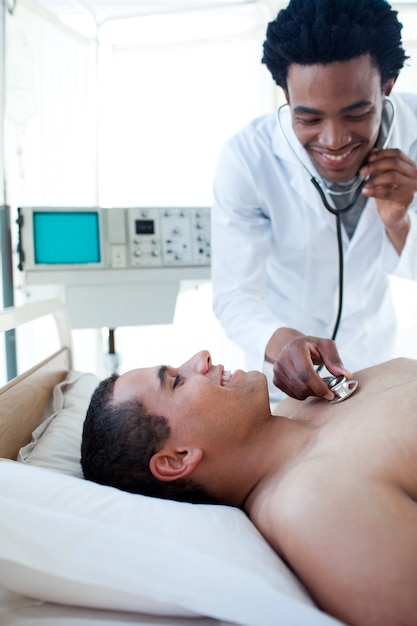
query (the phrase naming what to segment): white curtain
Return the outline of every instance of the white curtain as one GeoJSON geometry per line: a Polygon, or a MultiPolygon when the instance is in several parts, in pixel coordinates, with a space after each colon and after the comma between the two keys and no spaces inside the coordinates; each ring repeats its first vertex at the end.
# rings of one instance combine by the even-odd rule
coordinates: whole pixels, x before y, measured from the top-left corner
{"type": "Polygon", "coordinates": [[[101,28],[100,83],[100,202],[105,206],[144,205],[210,205],[213,173],[220,148],[227,137],[254,117],[272,109],[274,102],[274,89],[266,69],[261,63],[262,47],[268,13],[262,5],[243,5],[227,9],[148,17],[105,25],[101,28]],[[122,39],[124,43],[109,43],[113,38],[122,39]]]}
{"type": "MultiPolygon", "coordinates": [[[[21,0],[9,21],[7,146],[9,201],[14,208],[20,205],[82,205],[123,206],[158,205],[210,205],[213,172],[221,146],[228,136],[254,117],[272,109],[276,104],[277,91],[261,63],[263,34],[272,14],[263,3],[107,22],[99,28],[98,74],[95,76],[95,43],[40,10],[32,0],[21,0]],[[98,140],[96,153],[96,131],[98,127],[98,140]]],[[[184,288],[180,296],[173,325],[116,329],[116,348],[121,354],[121,369],[162,361],[175,363],[203,347],[211,348],[215,358],[228,361],[229,368],[241,365],[240,350],[226,341],[212,314],[210,284],[194,289],[184,288]],[[141,351],[132,350],[132,345],[141,345],[141,351]]],[[[74,331],[76,367],[102,372],[103,363],[96,331],[74,331]]],[[[48,349],[47,333],[39,333],[20,342],[26,347],[18,353],[21,370],[27,365],[27,355],[48,349]]],[[[28,291],[17,272],[17,300],[28,291]]]]}
{"type": "Polygon", "coordinates": [[[94,46],[89,40],[62,25],[58,20],[46,19],[45,14],[38,11],[35,4],[18,2],[12,16],[8,21],[6,118],[7,126],[7,174],[9,203],[14,206],[29,204],[34,205],[93,204],[96,199],[95,111],[94,46]]]}
{"type": "MultiPolygon", "coordinates": [[[[95,205],[97,196],[96,173],[95,71],[93,44],[43,11],[31,0],[15,3],[13,12],[7,14],[6,29],[5,155],[7,192],[7,201],[11,208],[11,219],[15,246],[17,207],[24,205],[95,205]]],[[[34,333],[22,329],[17,336],[19,372],[47,353],[55,339],[50,332],[37,329],[34,333]]],[[[15,303],[20,304],[24,299],[25,287],[15,258],[15,303]]],[[[1,376],[5,376],[4,368],[0,367],[1,376]]]]}

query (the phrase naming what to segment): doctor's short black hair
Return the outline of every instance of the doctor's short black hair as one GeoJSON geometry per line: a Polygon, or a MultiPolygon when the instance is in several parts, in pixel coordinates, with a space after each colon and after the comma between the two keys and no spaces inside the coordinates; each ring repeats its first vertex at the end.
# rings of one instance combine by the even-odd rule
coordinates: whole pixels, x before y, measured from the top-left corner
{"type": "Polygon", "coordinates": [[[111,486],[127,492],[161,498],[196,503],[217,504],[221,503],[190,479],[180,479],[169,482],[161,482],[153,476],[149,466],[149,462],[154,453],[160,450],[170,434],[170,427],[165,417],[148,414],[139,400],[133,399],[118,403],[114,402],[114,388],[118,375],[114,374],[101,381],[92,394],[83,427],[81,447],[81,464],[85,479],[104,485],[111,486]]]}
{"type": "Polygon", "coordinates": [[[389,79],[397,77],[407,57],[402,46],[401,34],[402,26],[397,17],[397,13],[386,0],[290,0],[286,8],[281,10],[274,21],[269,23],[263,49],[264,53],[262,61],[270,71],[275,82],[286,90],[288,70],[291,64],[307,65],[331,63],[337,61],[347,61],[369,53],[380,73],[382,87],[389,79]]]}

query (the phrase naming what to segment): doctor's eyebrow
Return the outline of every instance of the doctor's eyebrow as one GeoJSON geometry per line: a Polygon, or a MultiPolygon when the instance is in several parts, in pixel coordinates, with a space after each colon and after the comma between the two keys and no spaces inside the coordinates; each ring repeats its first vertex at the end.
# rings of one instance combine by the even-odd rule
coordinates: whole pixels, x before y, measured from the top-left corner
{"type": "MultiPolygon", "coordinates": [[[[365,100],[360,101],[342,108],[339,113],[347,113],[352,111],[358,109],[369,106],[373,104],[371,101],[365,100]]],[[[294,107],[293,111],[298,114],[303,114],[322,115],[324,112],[318,109],[312,108],[303,105],[299,105],[294,107]]]]}
{"type": "Polygon", "coordinates": [[[169,368],[165,365],[159,368],[157,372],[157,377],[159,378],[160,384],[160,389],[162,390],[164,387],[166,383],[166,373],[168,369],[169,368]]]}

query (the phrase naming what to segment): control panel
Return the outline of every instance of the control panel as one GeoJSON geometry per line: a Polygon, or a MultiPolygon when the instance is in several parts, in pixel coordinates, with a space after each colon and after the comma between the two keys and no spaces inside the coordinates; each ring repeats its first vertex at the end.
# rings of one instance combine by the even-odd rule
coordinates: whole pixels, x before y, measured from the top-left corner
{"type": "Polygon", "coordinates": [[[210,212],[208,208],[129,208],[128,213],[128,245],[130,257],[129,265],[134,267],[210,265],[210,212]]]}

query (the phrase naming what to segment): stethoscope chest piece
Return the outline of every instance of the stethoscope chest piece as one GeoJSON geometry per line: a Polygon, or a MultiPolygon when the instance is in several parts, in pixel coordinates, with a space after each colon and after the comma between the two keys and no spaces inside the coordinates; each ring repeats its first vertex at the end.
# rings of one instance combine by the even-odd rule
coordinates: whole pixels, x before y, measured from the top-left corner
{"type": "Polygon", "coordinates": [[[326,377],[322,379],[327,383],[330,390],[335,394],[335,398],[329,401],[330,404],[335,404],[341,402],[346,399],[354,393],[358,386],[358,381],[354,379],[348,381],[345,376],[340,376],[336,377],[326,377]]]}

